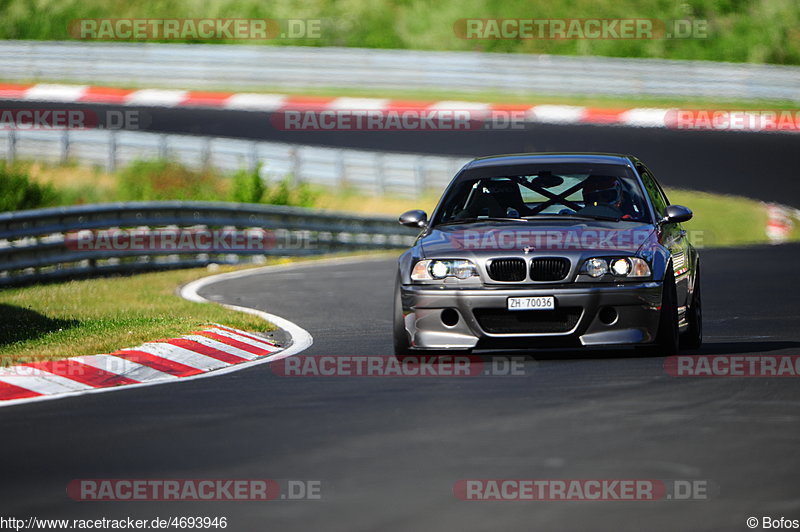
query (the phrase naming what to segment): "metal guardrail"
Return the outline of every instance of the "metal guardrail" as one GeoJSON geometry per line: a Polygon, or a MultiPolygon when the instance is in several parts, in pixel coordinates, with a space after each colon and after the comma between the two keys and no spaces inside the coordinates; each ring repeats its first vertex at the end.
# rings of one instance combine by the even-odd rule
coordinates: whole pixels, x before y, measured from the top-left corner
{"type": "Polygon", "coordinates": [[[225,172],[234,172],[244,168],[253,170],[260,164],[262,177],[267,179],[292,175],[296,180],[338,188],[350,188],[380,195],[387,194],[409,197],[417,196],[427,189],[442,190],[468,159],[417,154],[386,153],[255,141],[217,137],[204,137],[115,130],[0,130],[0,156],[10,160],[18,158],[57,163],[73,160],[90,165],[104,167],[109,171],[138,159],[169,158],[191,167],[210,166],[225,172]]]}
{"type": "Polygon", "coordinates": [[[368,217],[298,208],[265,205],[206,202],[130,202],[79,206],[0,213],[0,286],[74,276],[207,265],[213,263],[263,262],[266,256],[301,256],[344,251],[394,249],[410,245],[418,232],[399,225],[396,218],[368,217]],[[226,247],[224,239],[204,249],[169,246],[101,245],[83,246],[75,244],[82,235],[125,234],[157,235],[206,232],[223,235],[236,230],[243,232],[256,230],[270,237],[255,246],[226,247]]]}
{"type": "Polygon", "coordinates": [[[431,89],[446,91],[492,91],[556,94],[647,96],[674,96],[753,99],[767,98],[800,101],[800,67],[673,60],[458,52],[269,46],[59,42],[35,41],[5,41],[0,44],[0,76],[7,80],[33,80],[120,84],[134,86],[166,86],[196,89],[213,88],[230,90],[321,87],[356,88],[431,89]]]}

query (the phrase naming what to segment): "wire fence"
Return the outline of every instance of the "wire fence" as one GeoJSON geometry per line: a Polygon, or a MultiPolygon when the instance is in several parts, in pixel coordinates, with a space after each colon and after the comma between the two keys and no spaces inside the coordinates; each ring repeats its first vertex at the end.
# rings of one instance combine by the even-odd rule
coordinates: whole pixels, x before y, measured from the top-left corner
{"type": "Polygon", "coordinates": [[[0,42],[0,76],[7,80],[35,80],[143,86],[165,86],[198,89],[257,89],[322,87],[454,91],[496,91],[545,94],[606,95],[639,97],[654,96],[800,100],[800,67],[648,59],[458,52],[269,46],[132,43],[104,43],[25,41],[0,42]]]}
{"type": "Polygon", "coordinates": [[[148,159],[171,159],[192,167],[210,166],[224,173],[231,173],[241,169],[260,170],[262,177],[268,179],[290,176],[299,181],[341,189],[354,189],[372,194],[415,197],[430,189],[441,190],[468,159],[417,154],[390,153],[255,141],[218,137],[204,137],[115,130],[0,130],[0,151],[7,160],[26,159],[55,163],[76,161],[112,171],[135,160],[148,159]]]}

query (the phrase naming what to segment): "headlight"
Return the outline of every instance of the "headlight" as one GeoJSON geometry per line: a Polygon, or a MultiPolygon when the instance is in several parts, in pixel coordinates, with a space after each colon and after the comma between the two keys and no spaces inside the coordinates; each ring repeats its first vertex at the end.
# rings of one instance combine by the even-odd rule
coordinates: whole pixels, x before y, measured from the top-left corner
{"type": "Polygon", "coordinates": [[[651,273],[648,263],[643,259],[637,257],[607,258],[591,258],[586,260],[580,269],[580,273],[596,278],[603,276],[607,273],[612,273],[615,277],[636,278],[649,277],[651,273]]]}
{"type": "Polygon", "coordinates": [[[450,260],[424,260],[420,261],[415,264],[411,273],[411,279],[415,281],[436,280],[440,280],[449,277],[454,277],[462,280],[478,275],[475,265],[470,260],[456,259],[450,260]]]}
{"type": "Polygon", "coordinates": [[[629,260],[625,258],[621,258],[612,260],[611,265],[611,269],[614,275],[621,276],[626,276],[631,270],[631,264],[629,260]]]}
{"type": "Polygon", "coordinates": [[[607,262],[603,259],[593,258],[586,261],[581,269],[581,273],[587,274],[595,278],[602,276],[608,272],[608,267],[607,262]]]}

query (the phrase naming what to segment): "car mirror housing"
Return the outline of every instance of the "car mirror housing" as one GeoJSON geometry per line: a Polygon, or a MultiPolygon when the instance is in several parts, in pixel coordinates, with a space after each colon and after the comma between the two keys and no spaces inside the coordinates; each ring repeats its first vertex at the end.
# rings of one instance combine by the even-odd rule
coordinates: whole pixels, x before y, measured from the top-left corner
{"type": "Polygon", "coordinates": [[[428,222],[427,213],[422,210],[411,210],[402,214],[399,218],[399,223],[405,226],[417,228],[422,228],[426,227],[428,222]]]}
{"type": "Polygon", "coordinates": [[[665,217],[660,221],[663,223],[680,223],[685,222],[691,219],[693,215],[692,211],[687,207],[679,205],[669,205],[666,209],[665,217]]]}

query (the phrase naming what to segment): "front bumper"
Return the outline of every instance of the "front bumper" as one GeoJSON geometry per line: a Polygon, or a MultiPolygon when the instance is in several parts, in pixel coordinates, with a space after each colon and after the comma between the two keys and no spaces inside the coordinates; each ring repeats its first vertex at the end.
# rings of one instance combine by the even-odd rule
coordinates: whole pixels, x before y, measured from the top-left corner
{"type": "Polygon", "coordinates": [[[401,284],[401,301],[405,327],[414,349],[519,348],[612,345],[631,345],[649,343],[655,339],[660,313],[662,283],[649,281],[640,283],[557,286],[513,289],[488,287],[464,289],[401,284]],[[508,297],[555,296],[556,310],[506,311],[508,297]]]}

